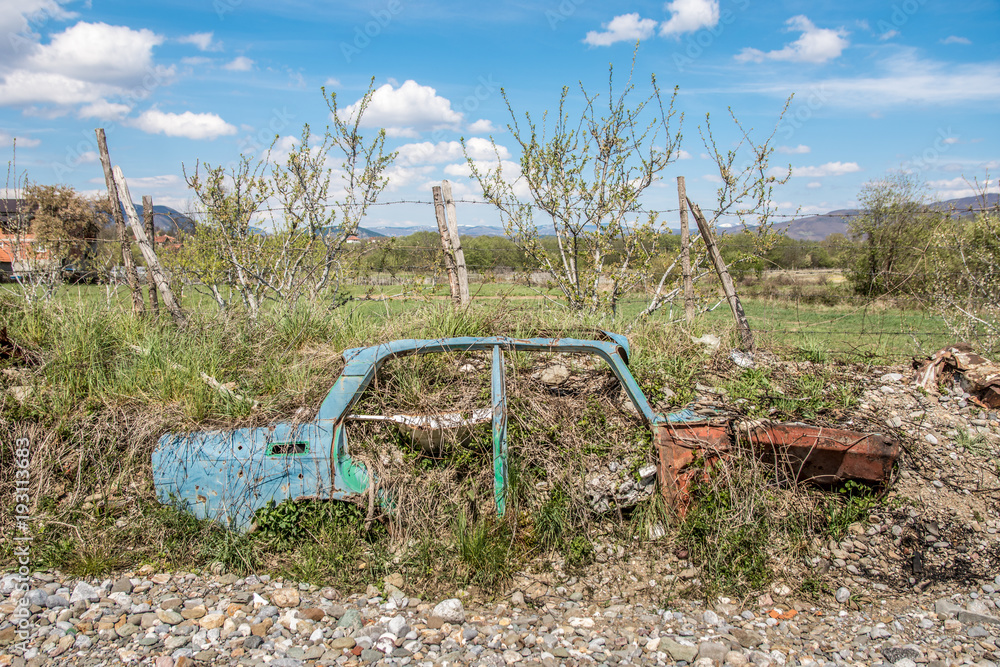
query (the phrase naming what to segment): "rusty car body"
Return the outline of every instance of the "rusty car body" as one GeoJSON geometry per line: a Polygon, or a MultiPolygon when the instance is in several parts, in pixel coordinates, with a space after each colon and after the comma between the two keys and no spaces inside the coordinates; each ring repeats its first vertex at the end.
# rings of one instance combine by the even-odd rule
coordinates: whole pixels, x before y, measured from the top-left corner
{"type": "MultiPolygon", "coordinates": [[[[199,517],[218,521],[239,529],[249,528],[258,509],[286,499],[358,499],[373,489],[374,481],[367,469],[350,455],[346,426],[349,422],[370,420],[399,421],[412,431],[452,424],[464,427],[487,421],[491,423],[493,447],[494,499],[497,513],[505,513],[508,487],[507,405],[505,353],[517,351],[596,355],[606,362],[642,419],[652,430],[660,461],[657,473],[662,493],[681,510],[687,505],[687,487],[703,467],[693,465],[729,454],[733,442],[727,427],[705,420],[690,411],[656,413],[628,368],[629,342],[623,335],[600,332],[601,340],[562,338],[463,337],[420,340],[402,340],[344,351],[345,366],[311,422],[274,423],[266,427],[167,434],[161,438],[152,456],[154,483],[160,502],[179,504],[199,517]],[[386,360],[403,355],[482,351],[492,353],[490,406],[476,410],[468,421],[453,413],[415,418],[352,414],[352,410],[386,360]]],[[[812,427],[798,425],[793,428],[767,428],[750,440],[765,458],[800,461],[798,478],[819,480],[852,479],[883,482],[899,454],[897,446],[882,437],[828,430],[811,433],[812,427]]],[[[432,443],[434,437],[424,434],[422,442],[432,443]]]]}

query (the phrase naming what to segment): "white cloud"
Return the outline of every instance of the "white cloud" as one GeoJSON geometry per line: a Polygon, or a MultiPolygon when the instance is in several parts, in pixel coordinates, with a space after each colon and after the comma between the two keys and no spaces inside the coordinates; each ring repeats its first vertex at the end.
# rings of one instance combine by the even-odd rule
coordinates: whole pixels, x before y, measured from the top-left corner
{"type": "Polygon", "coordinates": [[[392,166],[386,170],[386,175],[388,179],[387,190],[394,191],[426,178],[435,168],[432,166],[425,166],[409,167],[397,164],[392,166]]]}
{"type": "Polygon", "coordinates": [[[37,42],[39,36],[31,30],[32,25],[42,22],[47,19],[66,20],[73,18],[77,15],[64,9],[59,0],[4,0],[0,5],[0,35],[5,36],[0,41],[0,54],[4,59],[16,57],[23,47],[37,42]]]}
{"type": "MultiPolygon", "coordinates": [[[[459,163],[446,165],[444,168],[444,173],[451,176],[462,177],[471,177],[471,169],[467,161],[459,163]]],[[[509,160],[501,160],[499,164],[506,179],[513,174],[515,179],[520,177],[521,173],[519,164],[509,160]]],[[[478,171],[485,174],[488,171],[497,169],[498,164],[495,159],[473,160],[478,171]]]]}
{"type": "MultiPolygon", "coordinates": [[[[444,141],[436,143],[426,142],[405,144],[397,148],[398,153],[397,162],[412,165],[441,163],[464,159],[465,155],[461,143],[457,141],[444,141]]],[[[479,137],[472,137],[465,142],[470,157],[476,160],[495,160],[499,153],[500,159],[509,159],[510,153],[508,149],[501,145],[497,145],[495,151],[491,140],[479,137]]]]}
{"type": "MultiPolygon", "coordinates": [[[[843,162],[835,161],[816,166],[792,167],[792,177],[800,177],[819,178],[829,176],[835,176],[858,172],[862,170],[860,166],[855,162],[843,162]]],[[[787,175],[788,169],[784,167],[772,167],[767,174],[782,178],[787,175]]]]}
{"type": "Polygon", "coordinates": [[[40,140],[28,137],[16,136],[2,130],[0,130],[0,150],[5,151],[12,145],[15,139],[17,147],[27,147],[25,148],[35,147],[41,144],[40,140]]]}
{"type": "Polygon", "coordinates": [[[109,102],[105,100],[101,99],[86,105],[80,108],[76,114],[81,118],[96,118],[102,120],[120,120],[126,116],[131,110],[130,105],[109,102]]]}
{"type": "Polygon", "coordinates": [[[226,122],[216,114],[210,113],[202,113],[196,114],[190,111],[179,114],[164,112],[154,108],[144,112],[136,119],[130,122],[132,126],[151,134],[161,133],[173,137],[184,137],[197,140],[204,139],[212,140],[220,136],[237,134],[236,127],[226,122]]]}
{"type": "MultiPolygon", "coordinates": [[[[429,86],[423,86],[412,80],[407,80],[397,88],[390,83],[381,86],[374,91],[362,121],[363,127],[376,127],[385,128],[388,135],[396,137],[418,137],[420,131],[448,128],[455,129],[462,123],[463,115],[452,109],[450,101],[438,95],[435,89],[429,86]]],[[[360,100],[341,111],[342,118],[353,118],[359,109],[360,100]]]]}
{"type": "Polygon", "coordinates": [[[27,70],[17,70],[4,76],[0,88],[0,104],[14,106],[34,104],[49,104],[64,108],[76,105],[96,102],[115,95],[120,89],[112,85],[91,83],[59,74],[35,72],[27,70]]]}
{"type": "Polygon", "coordinates": [[[947,172],[956,172],[966,174],[980,174],[988,172],[993,172],[1000,169],[1000,160],[985,160],[973,158],[955,158],[948,158],[948,163],[941,165],[936,165],[939,170],[947,172]]]}
{"type": "Polygon", "coordinates": [[[153,49],[163,42],[164,38],[147,29],[135,30],[128,27],[96,23],[80,22],[51,36],[48,43],[42,44],[36,34],[28,42],[19,42],[19,51],[11,58],[0,58],[0,105],[13,106],[46,105],[43,109],[31,108],[33,112],[52,116],[62,114],[79,105],[98,105],[83,112],[86,116],[101,117],[96,111],[100,109],[111,112],[104,117],[120,116],[120,106],[131,106],[130,100],[141,99],[156,87],[165,83],[174,75],[174,67],[157,66],[153,60],[153,49]],[[118,98],[113,104],[107,100],[118,98]]]}
{"type": "Polygon", "coordinates": [[[805,186],[809,189],[818,189],[822,187],[822,183],[817,181],[814,181],[809,183],[805,186]]]}
{"type": "Polygon", "coordinates": [[[467,128],[469,132],[482,134],[485,133],[497,132],[499,131],[489,119],[479,119],[471,123],[467,128]]]}
{"type": "Polygon", "coordinates": [[[951,44],[955,44],[968,45],[972,44],[971,40],[965,37],[957,36],[953,35],[939,41],[941,43],[946,45],[951,44]]]}
{"type": "Polygon", "coordinates": [[[766,52],[753,48],[745,48],[734,58],[739,62],[762,62],[766,60],[772,60],[796,62],[823,63],[839,56],[850,43],[846,38],[847,32],[841,28],[835,30],[817,28],[805,15],[798,15],[786,21],[788,31],[803,32],[798,39],[779,50],[766,52]]]}
{"type": "Polygon", "coordinates": [[[268,161],[274,164],[282,164],[286,162],[288,157],[295,147],[300,141],[298,137],[291,135],[285,135],[277,138],[270,150],[268,161]]]}
{"type": "Polygon", "coordinates": [[[665,4],[665,10],[671,13],[671,18],[660,25],[660,36],[675,36],[683,33],[696,31],[703,28],[711,28],[717,25],[719,21],[719,5],[718,0],[674,0],[665,4]]]}
{"type": "Polygon", "coordinates": [[[943,143],[951,145],[952,144],[956,144],[960,141],[958,137],[948,137],[943,139],[943,143]]]}
{"type": "Polygon", "coordinates": [[[620,41],[626,41],[633,42],[651,37],[657,24],[657,20],[649,19],[642,19],[638,13],[631,13],[614,17],[610,22],[602,24],[603,32],[589,31],[583,41],[590,46],[609,46],[620,41]]]}
{"type": "Polygon", "coordinates": [[[793,92],[813,91],[809,97],[820,105],[853,108],[869,112],[873,108],[920,104],[932,104],[950,106],[981,102],[995,103],[1000,100],[1000,62],[950,63],[920,59],[913,49],[905,49],[902,53],[879,63],[881,71],[874,75],[846,78],[815,79],[805,82],[800,80],[784,82],[762,81],[746,83],[745,90],[757,93],[768,92],[784,97],[793,92]]]}
{"type": "Polygon", "coordinates": [[[153,65],[152,54],[153,48],[163,43],[164,38],[147,29],[134,30],[125,26],[115,26],[102,23],[80,22],[53,36],[48,44],[41,45],[29,59],[27,65],[31,70],[58,74],[91,82],[103,82],[128,85],[140,81],[153,65]]]}
{"type": "Polygon", "coordinates": [[[181,63],[185,65],[192,66],[197,66],[206,65],[212,62],[211,58],[200,56],[195,56],[193,57],[185,57],[181,58],[181,63]]]}
{"type": "Polygon", "coordinates": [[[723,179],[717,174],[708,174],[702,175],[702,179],[709,182],[719,184],[723,183],[723,179]]]}
{"type": "Polygon", "coordinates": [[[886,41],[895,37],[899,35],[899,30],[891,29],[881,34],[877,37],[882,41],[886,41]]]}
{"type": "Polygon", "coordinates": [[[802,144],[793,147],[787,146],[779,146],[775,149],[778,153],[787,154],[807,154],[811,152],[811,147],[802,144]]]}
{"type": "Polygon", "coordinates": [[[685,150],[681,149],[676,152],[676,159],[681,160],[692,159],[692,154],[685,150]]]}
{"type": "MultiPolygon", "coordinates": [[[[138,189],[147,190],[182,185],[181,177],[173,173],[167,175],[163,175],[143,177],[137,177],[131,176],[127,179],[130,190],[138,189]]],[[[91,182],[100,184],[105,182],[103,178],[94,178],[91,182]]]]}
{"type": "Polygon", "coordinates": [[[231,71],[249,71],[253,69],[255,62],[246,56],[239,56],[223,66],[224,69],[231,71]]]}
{"type": "MultiPolygon", "coordinates": [[[[495,171],[499,167],[503,178],[506,182],[511,184],[515,195],[521,198],[526,198],[530,196],[530,190],[522,176],[519,164],[510,160],[503,159],[498,163],[495,158],[491,159],[475,160],[474,164],[479,172],[484,175],[491,171],[495,171]]],[[[463,178],[471,178],[471,169],[467,161],[459,163],[446,165],[443,172],[449,176],[463,178]]],[[[478,190],[478,183],[472,181],[473,191],[481,195],[481,190],[478,190]]]]}
{"type": "MultiPolygon", "coordinates": [[[[456,180],[452,179],[448,179],[452,189],[453,196],[456,201],[484,201],[481,190],[478,187],[478,183],[474,183],[463,179],[456,180]]],[[[432,187],[441,185],[441,181],[427,181],[418,187],[423,191],[430,191],[432,187]]],[[[469,221],[470,224],[478,224],[474,221],[469,221]]]]}
{"type": "MultiPolygon", "coordinates": [[[[952,179],[933,180],[928,182],[928,186],[935,192],[935,198],[940,201],[965,197],[977,196],[981,193],[974,188],[974,182],[970,177],[967,181],[965,177],[957,177],[952,179]]],[[[987,190],[995,192],[995,187],[987,190]]]]}
{"type": "Polygon", "coordinates": [[[328,88],[340,87],[341,83],[339,79],[332,77],[328,77],[325,81],[323,85],[328,88]]]}
{"type": "Polygon", "coordinates": [[[195,46],[201,51],[216,51],[221,50],[221,46],[218,42],[213,43],[213,39],[214,33],[210,31],[209,32],[195,33],[178,38],[178,42],[187,44],[191,44],[195,46]]]}

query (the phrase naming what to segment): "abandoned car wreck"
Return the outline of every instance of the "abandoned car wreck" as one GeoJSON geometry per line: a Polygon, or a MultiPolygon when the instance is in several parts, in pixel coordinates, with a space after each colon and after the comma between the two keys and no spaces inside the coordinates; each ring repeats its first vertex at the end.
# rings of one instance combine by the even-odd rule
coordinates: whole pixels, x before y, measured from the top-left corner
{"type": "MultiPolygon", "coordinates": [[[[479,424],[491,423],[492,439],[493,501],[497,514],[505,514],[508,497],[508,399],[505,355],[524,352],[596,356],[605,362],[634,408],[651,432],[658,462],[654,476],[666,500],[681,513],[689,502],[688,487],[716,461],[746,444],[756,456],[780,468],[793,480],[826,484],[852,479],[875,483],[886,482],[899,455],[898,445],[880,436],[803,425],[737,424],[703,417],[688,410],[669,413],[656,412],[629,369],[630,344],[623,335],[603,331],[599,340],[560,338],[463,337],[422,340],[401,340],[343,352],[345,366],[312,421],[275,423],[259,428],[164,434],[152,456],[155,489],[160,502],[180,504],[200,518],[211,519],[240,530],[251,528],[257,510],[287,499],[330,499],[359,501],[375,491],[374,474],[350,453],[347,426],[352,422],[391,422],[424,452],[441,446],[444,432],[461,439],[479,424]],[[352,413],[386,361],[400,356],[451,353],[484,352],[491,356],[489,403],[465,414],[452,412],[433,415],[369,415],[352,413]]],[[[652,484],[653,470],[641,474],[643,485],[652,484]]],[[[379,491],[379,502],[390,507],[393,499],[379,491]]]]}

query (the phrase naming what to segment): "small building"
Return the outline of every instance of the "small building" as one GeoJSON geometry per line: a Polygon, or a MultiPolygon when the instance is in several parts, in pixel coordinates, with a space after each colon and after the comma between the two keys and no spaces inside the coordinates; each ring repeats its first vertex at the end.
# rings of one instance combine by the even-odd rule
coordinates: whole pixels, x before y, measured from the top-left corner
{"type": "Polygon", "coordinates": [[[20,235],[7,233],[0,233],[0,272],[7,275],[27,272],[39,269],[49,269],[56,260],[52,259],[48,250],[40,244],[36,243],[33,234],[20,235]]]}
{"type": "Polygon", "coordinates": [[[12,198],[0,198],[0,232],[6,232],[11,230],[13,226],[12,220],[18,212],[20,207],[23,206],[24,201],[12,198]]]}

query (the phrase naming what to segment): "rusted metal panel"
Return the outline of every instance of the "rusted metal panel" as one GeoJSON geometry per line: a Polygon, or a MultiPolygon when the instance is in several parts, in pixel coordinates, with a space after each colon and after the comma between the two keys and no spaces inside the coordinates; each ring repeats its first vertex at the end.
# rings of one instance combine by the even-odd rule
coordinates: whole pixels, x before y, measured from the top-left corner
{"type": "Polygon", "coordinates": [[[791,472],[796,481],[827,485],[852,480],[881,484],[888,481],[895,463],[899,456],[899,446],[880,435],[799,424],[775,424],[749,431],[748,439],[754,451],[762,458],[791,472]]]}
{"type": "Polygon", "coordinates": [[[702,474],[711,462],[729,451],[731,441],[725,423],[701,420],[675,423],[669,421],[656,425],[654,439],[660,464],[658,474],[662,492],[670,505],[683,514],[690,502],[689,485],[702,474]],[[703,465],[693,466],[699,460],[703,465]]]}
{"type": "Polygon", "coordinates": [[[993,408],[1000,407],[1000,364],[993,363],[975,352],[968,343],[961,343],[943,348],[937,352],[917,369],[915,384],[928,391],[935,392],[942,375],[948,379],[957,374],[963,390],[971,394],[973,401],[984,407],[993,408]]]}
{"type": "MultiPolygon", "coordinates": [[[[899,456],[899,445],[881,435],[799,424],[760,424],[737,436],[742,441],[746,441],[755,456],[772,465],[782,474],[793,481],[826,485],[852,480],[881,484],[886,483],[899,456]]],[[[662,491],[665,497],[678,512],[684,513],[690,501],[689,486],[706,472],[716,460],[730,455],[734,447],[734,430],[726,424],[715,421],[691,421],[678,423],[661,423],[656,428],[655,439],[660,463],[659,476],[662,491]]]]}

